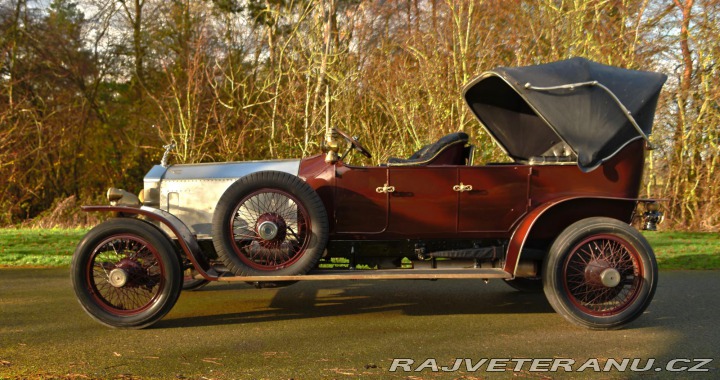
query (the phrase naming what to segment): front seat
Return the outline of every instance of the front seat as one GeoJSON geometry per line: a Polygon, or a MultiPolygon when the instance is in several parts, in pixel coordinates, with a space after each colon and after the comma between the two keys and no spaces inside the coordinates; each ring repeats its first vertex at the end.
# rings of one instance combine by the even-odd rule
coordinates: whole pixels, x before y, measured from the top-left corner
{"type": "Polygon", "coordinates": [[[469,137],[465,132],[455,132],[442,137],[435,143],[424,146],[416,152],[406,159],[392,157],[388,159],[388,166],[411,166],[434,165],[465,165],[469,149],[466,148],[469,137]]]}

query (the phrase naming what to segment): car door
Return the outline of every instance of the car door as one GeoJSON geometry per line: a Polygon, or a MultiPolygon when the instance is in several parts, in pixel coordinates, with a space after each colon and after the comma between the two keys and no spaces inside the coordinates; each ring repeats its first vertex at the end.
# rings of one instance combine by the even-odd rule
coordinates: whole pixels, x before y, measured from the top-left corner
{"type": "Polygon", "coordinates": [[[388,192],[377,192],[378,187],[382,188],[388,181],[387,167],[353,167],[338,165],[336,169],[334,206],[335,214],[335,232],[342,234],[379,234],[386,230],[388,223],[388,192]]]}
{"type": "Polygon", "coordinates": [[[459,167],[458,172],[459,181],[462,188],[458,187],[459,196],[458,205],[458,232],[502,232],[509,231],[513,225],[517,221],[527,212],[528,204],[529,178],[532,170],[529,166],[515,165],[499,165],[497,166],[481,166],[459,167]]]}
{"type": "Polygon", "coordinates": [[[457,166],[393,166],[389,167],[388,182],[392,187],[389,193],[389,211],[388,232],[409,236],[424,235],[438,235],[445,236],[449,233],[455,233],[457,225],[457,193],[453,191],[453,187],[457,182],[457,166]]]}

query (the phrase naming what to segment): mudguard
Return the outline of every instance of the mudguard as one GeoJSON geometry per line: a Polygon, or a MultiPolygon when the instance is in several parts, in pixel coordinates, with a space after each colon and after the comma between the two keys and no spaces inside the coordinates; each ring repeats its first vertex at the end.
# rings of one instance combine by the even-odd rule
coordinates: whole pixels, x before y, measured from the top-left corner
{"type": "Polygon", "coordinates": [[[219,279],[219,274],[211,267],[207,258],[201,249],[196,238],[185,224],[180,219],[169,213],[159,209],[145,206],[138,207],[118,206],[82,206],[81,209],[87,212],[112,212],[121,215],[141,215],[165,225],[177,237],[178,241],[186,256],[193,265],[195,269],[199,273],[207,280],[213,281],[219,279]]]}
{"type": "MultiPolygon", "coordinates": [[[[542,218],[546,213],[573,201],[591,201],[607,203],[609,202],[616,203],[631,203],[626,206],[634,208],[639,202],[646,202],[649,200],[634,198],[596,197],[588,197],[578,196],[559,199],[548,202],[538,206],[530,211],[519,223],[515,229],[510,239],[506,253],[506,258],[503,270],[514,275],[515,275],[521,256],[522,249],[536,226],[536,222],[542,218]]],[[[620,220],[627,221],[621,215],[612,213],[613,210],[608,210],[605,216],[620,220]]]]}

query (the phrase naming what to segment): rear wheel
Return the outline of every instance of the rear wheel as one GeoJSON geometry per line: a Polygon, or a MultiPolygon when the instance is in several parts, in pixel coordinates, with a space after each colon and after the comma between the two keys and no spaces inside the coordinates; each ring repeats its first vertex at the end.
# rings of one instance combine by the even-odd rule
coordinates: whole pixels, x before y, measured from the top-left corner
{"type": "Polygon", "coordinates": [[[171,243],[157,228],[148,223],[132,218],[110,219],[88,232],[76,248],[71,265],[72,283],[78,300],[85,311],[92,317],[101,323],[111,327],[122,328],[141,328],[149,326],[163,317],[174,305],[180,295],[183,280],[179,261],[171,243]]]}
{"type": "Polygon", "coordinates": [[[328,237],[328,223],[325,208],[315,191],[306,183],[295,176],[282,172],[264,171],[251,174],[240,179],[229,187],[218,202],[213,220],[213,243],[219,256],[227,268],[237,275],[295,275],[304,274],[316,265],[324,250],[328,237]]]}
{"type": "Polygon", "coordinates": [[[635,229],[615,219],[597,217],[585,219],[575,223],[562,232],[553,244],[545,260],[543,276],[544,291],[550,303],[556,311],[572,323],[592,329],[610,329],[617,328],[639,317],[651,302],[657,285],[657,266],[653,251],[646,239],[635,229]]]}

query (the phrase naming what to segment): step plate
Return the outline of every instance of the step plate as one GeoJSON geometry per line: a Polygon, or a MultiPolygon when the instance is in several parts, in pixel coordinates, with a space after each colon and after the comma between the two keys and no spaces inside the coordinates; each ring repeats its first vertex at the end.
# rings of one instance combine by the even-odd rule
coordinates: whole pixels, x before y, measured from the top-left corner
{"type": "Polygon", "coordinates": [[[219,278],[218,281],[234,282],[263,282],[286,281],[307,281],[330,280],[388,280],[411,279],[481,279],[500,278],[509,279],[513,276],[501,269],[495,269],[400,269],[378,270],[314,270],[305,275],[283,276],[224,276],[219,278]]]}

